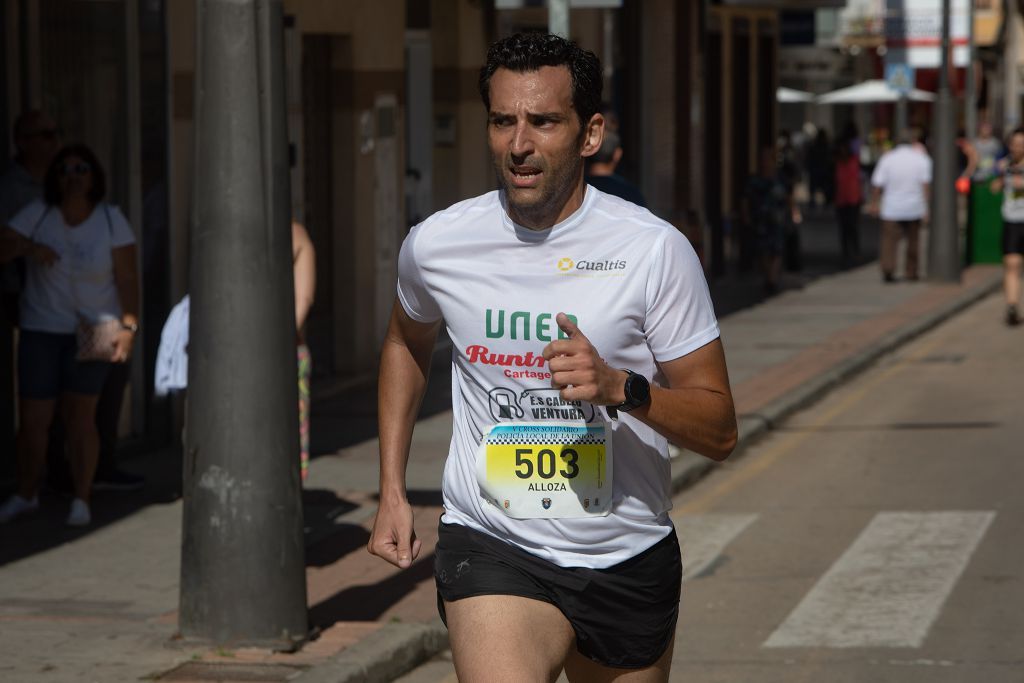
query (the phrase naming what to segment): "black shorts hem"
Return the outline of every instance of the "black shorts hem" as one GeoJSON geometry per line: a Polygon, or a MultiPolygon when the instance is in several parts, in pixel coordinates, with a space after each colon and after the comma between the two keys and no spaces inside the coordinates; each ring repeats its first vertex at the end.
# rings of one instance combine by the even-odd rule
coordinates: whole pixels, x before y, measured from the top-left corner
{"type": "Polygon", "coordinates": [[[582,651],[577,647],[577,651],[580,655],[593,662],[603,667],[623,670],[636,671],[646,669],[655,665],[666,652],[675,638],[674,628],[673,631],[654,657],[644,663],[635,664],[629,663],[612,664],[601,660],[595,657],[590,653],[582,651]]]}
{"type": "Polygon", "coordinates": [[[615,669],[644,669],[656,664],[674,640],[678,620],[682,570],[678,541],[674,530],[636,555],[608,568],[560,567],[507,542],[462,525],[441,523],[435,554],[435,576],[439,613],[447,625],[444,602],[482,595],[506,595],[546,602],[560,611],[575,632],[575,648],[583,657],[602,666],[615,669]]]}
{"type": "Polygon", "coordinates": [[[526,594],[525,592],[507,591],[488,590],[470,593],[449,599],[444,596],[440,590],[436,590],[439,615],[443,623],[447,628],[447,620],[444,602],[456,602],[466,599],[484,596],[505,596],[516,597],[533,600],[551,605],[555,607],[568,619],[568,617],[555,602],[545,597],[534,594],[526,594]]]}
{"type": "Polygon", "coordinates": [[[1024,255],[1024,222],[1008,221],[1004,220],[1003,225],[1003,232],[1002,247],[1004,256],[1013,255],[1024,255]]]}

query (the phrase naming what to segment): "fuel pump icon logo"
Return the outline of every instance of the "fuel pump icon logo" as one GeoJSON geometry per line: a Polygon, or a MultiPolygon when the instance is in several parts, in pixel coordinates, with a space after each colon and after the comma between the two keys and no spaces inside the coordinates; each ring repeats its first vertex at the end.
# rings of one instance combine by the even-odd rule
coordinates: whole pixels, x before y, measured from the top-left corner
{"type": "Polygon", "coordinates": [[[513,390],[503,387],[499,387],[489,391],[489,406],[491,414],[495,421],[520,419],[524,417],[524,411],[520,405],[516,394],[513,390]]]}

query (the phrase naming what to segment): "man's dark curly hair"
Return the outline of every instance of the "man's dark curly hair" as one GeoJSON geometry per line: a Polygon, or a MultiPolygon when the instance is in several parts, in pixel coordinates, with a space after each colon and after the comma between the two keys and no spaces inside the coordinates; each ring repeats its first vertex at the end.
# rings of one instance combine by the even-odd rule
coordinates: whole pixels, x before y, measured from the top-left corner
{"type": "Polygon", "coordinates": [[[491,77],[500,67],[519,73],[535,71],[544,66],[566,66],[570,74],[572,86],[572,102],[582,126],[586,125],[592,116],[600,110],[603,83],[600,60],[593,52],[581,48],[576,43],[555,35],[536,33],[520,33],[497,41],[490,46],[485,64],[480,70],[479,89],[485,108],[490,109],[490,99],[489,86],[491,77]]]}

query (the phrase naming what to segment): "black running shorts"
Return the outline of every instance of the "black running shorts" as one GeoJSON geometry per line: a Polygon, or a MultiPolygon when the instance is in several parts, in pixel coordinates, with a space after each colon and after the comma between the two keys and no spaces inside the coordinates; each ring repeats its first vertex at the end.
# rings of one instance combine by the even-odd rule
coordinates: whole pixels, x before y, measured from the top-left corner
{"type": "Polygon", "coordinates": [[[1016,222],[1004,221],[1003,226],[1003,251],[1004,255],[1015,254],[1024,254],[1024,222],[1016,222]]]}
{"type": "Polygon", "coordinates": [[[644,668],[654,664],[673,641],[679,606],[682,571],[679,545],[674,531],[650,548],[630,559],[606,569],[563,568],[510,544],[462,525],[441,523],[435,554],[435,579],[438,591],[438,606],[442,620],[446,619],[444,602],[482,595],[514,595],[547,602],[557,607],[565,616],[575,631],[577,648],[581,654],[602,665],[618,668],[644,668]]]}

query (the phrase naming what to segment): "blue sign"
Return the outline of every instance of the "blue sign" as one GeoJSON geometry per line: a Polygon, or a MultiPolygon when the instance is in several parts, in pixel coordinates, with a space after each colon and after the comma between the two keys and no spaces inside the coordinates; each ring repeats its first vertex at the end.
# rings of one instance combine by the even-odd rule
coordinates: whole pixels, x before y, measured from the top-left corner
{"type": "Polygon", "coordinates": [[[885,68],[885,80],[889,87],[905,95],[909,93],[914,88],[915,82],[915,75],[914,70],[909,64],[903,63],[888,63],[885,68]]]}

